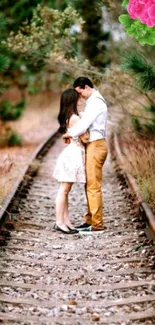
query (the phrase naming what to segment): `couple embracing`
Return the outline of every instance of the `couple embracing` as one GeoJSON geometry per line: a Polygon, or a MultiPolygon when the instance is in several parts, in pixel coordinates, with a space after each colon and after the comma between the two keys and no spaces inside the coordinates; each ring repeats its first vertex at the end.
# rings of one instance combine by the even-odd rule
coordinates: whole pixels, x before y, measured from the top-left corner
{"type": "Polygon", "coordinates": [[[107,155],[107,146],[105,138],[107,115],[107,106],[105,101],[99,91],[95,89],[90,79],[86,77],[80,77],[75,80],[72,88],[66,90],[61,94],[60,110],[58,118],[60,129],[63,133],[63,141],[68,144],[58,158],[53,176],[61,183],[56,198],[56,220],[55,229],[66,234],[73,234],[80,231],[88,233],[95,232],[101,232],[104,228],[102,206],[102,168],[107,155]],[[68,195],[72,186],[75,182],[85,183],[86,194],[88,210],[85,216],[85,222],[81,225],[74,227],[69,219],[68,210],[68,195]],[[82,117],[81,118],[78,109],[78,102],[81,97],[86,100],[86,106],[82,117]]]}

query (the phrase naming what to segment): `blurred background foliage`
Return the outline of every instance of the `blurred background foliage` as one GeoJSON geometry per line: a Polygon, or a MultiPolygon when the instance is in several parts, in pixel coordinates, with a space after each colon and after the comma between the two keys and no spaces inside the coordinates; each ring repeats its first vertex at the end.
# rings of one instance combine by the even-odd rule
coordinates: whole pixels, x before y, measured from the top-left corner
{"type": "MultiPolygon", "coordinates": [[[[155,133],[155,107],[153,95],[155,84],[155,70],[154,66],[155,52],[155,47],[145,46],[140,45],[126,35],[122,26],[118,21],[119,16],[125,9],[121,6],[123,1],[117,0],[114,2],[107,0],[92,1],[82,0],[23,0],[17,1],[1,0],[0,5],[0,89],[1,96],[0,105],[0,118],[2,121],[13,120],[20,117],[26,105],[26,93],[33,94],[54,88],[60,88],[64,85],[70,85],[75,77],[81,74],[86,74],[98,85],[103,85],[108,103],[119,101],[121,109],[135,87],[137,94],[142,94],[147,98],[146,105],[142,103],[140,116],[136,116],[131,112],[129,107],[126,108],[131,116],[132,127],[138,132],[151,135],[155,133]],[[3,95],[7,89],[15,86],[20,90],[21,98],[19,102],[15,103],[10,103],[3,95]],[[144,111],[150,113],[149,120],[142,121],[146,117],[144,111]],[[127,87],[122,94],[122,84],[127,87]],[[121,78],[125,78],[126,84],[121,78]]],[[[130,104],[133,106],[133,99],[130,104]]]]}

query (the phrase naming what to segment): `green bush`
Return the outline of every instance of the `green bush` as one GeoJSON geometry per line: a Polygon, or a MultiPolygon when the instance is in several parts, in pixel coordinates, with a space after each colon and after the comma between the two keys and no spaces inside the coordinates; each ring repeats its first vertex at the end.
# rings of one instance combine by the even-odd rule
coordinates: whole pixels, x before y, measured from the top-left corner
{"type": "Polygon", "coordinates": [[[22,143],[22,139],[20,135],[14,132],[13,132],[10,137],[8,141],[8,146],[20,146],[22,143]]]}
{"type": "Polygon", "coordinates": [[[3,121],[15,120],[21,117],[22,114],[25,107],[26,103],[25,101],[22,101],[14,105],[10,102],[6,100],[5,100],[1,102],[0,107],[0,119],[3,121]]]}

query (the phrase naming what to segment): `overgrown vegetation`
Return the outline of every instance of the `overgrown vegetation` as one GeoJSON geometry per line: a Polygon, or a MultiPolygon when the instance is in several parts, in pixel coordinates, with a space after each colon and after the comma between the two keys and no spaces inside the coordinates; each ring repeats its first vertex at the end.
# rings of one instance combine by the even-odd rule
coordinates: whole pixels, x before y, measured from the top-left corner
{"type": "Polygon", "coordinates": [[[128,71],[132,73],[136,80],[136,82],[139,87],[141,92],[145,95],[148,104],[143,106],[143,110],[147,113],[149,118],[142,122],[140,120],[138,117],[132,117],[132,125],[138,137],[133,136],[129,138],[125,137],[126,139],[126,156],[128,160],[129,169],[132,174],[136,177],[137,183],[142,193],[143,199],[150,204],[150,205],[155,213],[155,187],[154,185],[155,167],[155,103],[154,93],[155,87],[155,73],[154,62],[149,58],[145,55],[137,52],[136,54],[131,54],[127,56],[124,60],[123,68],[128,71]]]}
{"type": "Polygon", "coordinates": [[[124,50],[119,51],[119,65],[113,64],[107,71],[104,79],[105,81],[104,92],[106,97],[111,105],[109,117],[117,123],[117,130],[115,126],[115,131],[118,133],[121,140],[121,147],[126,158],[126,165],[130,173],[135,177],[142,194],[143,200],[147,201],[155,213],[155,188],[154,184],[155,170],[155,100],[154,92],[155,88],[155,76],[154,63],[155,53],[153,48],[151,49],[147,47],[143,49],[133,43],[131,47],[132,51],[129,47],[124,50]],[[125,52],[123,59],[121,54],[125,52]]]}
{"type": "Polygon", "coordinates": [[[151,207],[155,214],[155,188],[154,184],[155,166],[155,135],[151,141],[143,137],[132,134],[129,135],[124,133],[120,135],[121,144],[128,169],[131,174],[136,178],[136,181],[141,191],[144,201],[148,203],[151,207]]]}

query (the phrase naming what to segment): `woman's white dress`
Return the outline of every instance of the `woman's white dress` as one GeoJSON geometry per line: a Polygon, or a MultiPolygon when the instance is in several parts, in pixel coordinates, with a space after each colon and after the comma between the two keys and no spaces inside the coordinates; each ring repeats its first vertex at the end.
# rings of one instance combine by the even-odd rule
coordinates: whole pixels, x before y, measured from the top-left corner
{"type": "Polygon", "coordinates": [[[86,182],[85,167],[85,148],[83,144],[81,143],[79,139],[71,139],[71,141],[69,145],[62,151],[58,158],[55,169],[53,175],[59,182],[71,182],[76,183],[74,182],[84,183],[86,182]]]}

